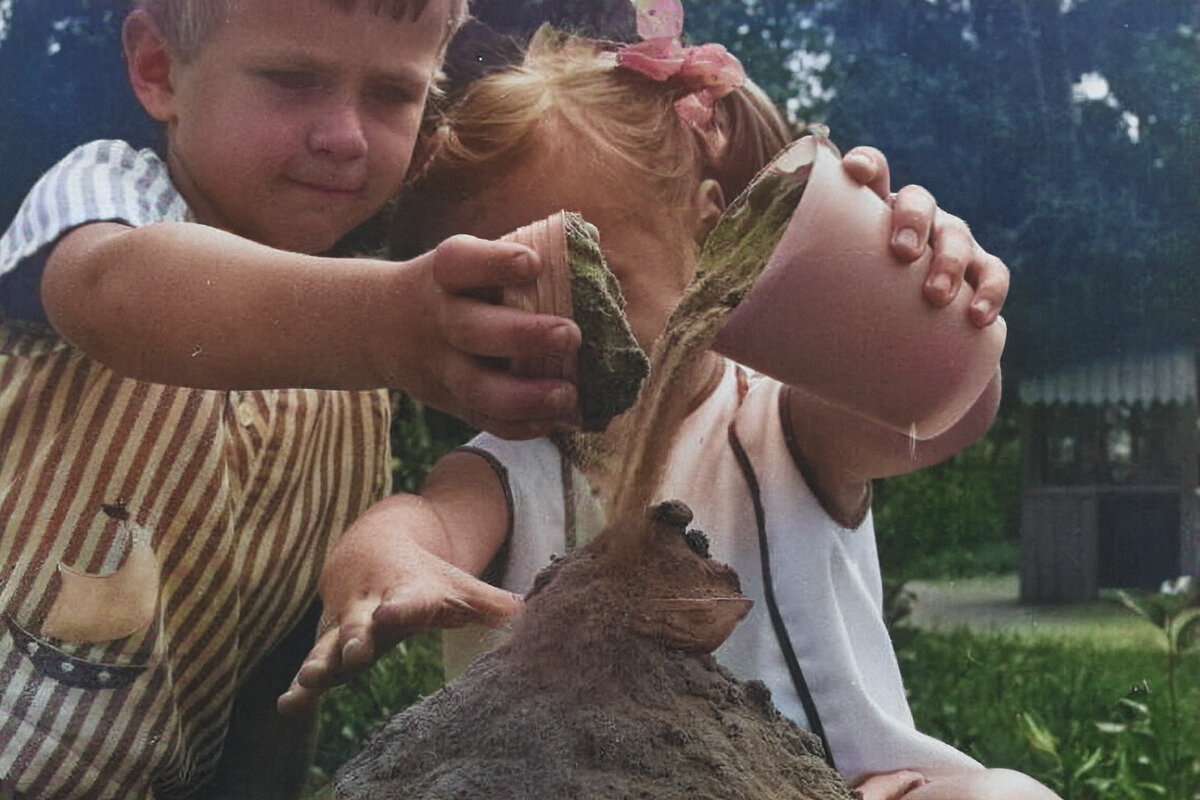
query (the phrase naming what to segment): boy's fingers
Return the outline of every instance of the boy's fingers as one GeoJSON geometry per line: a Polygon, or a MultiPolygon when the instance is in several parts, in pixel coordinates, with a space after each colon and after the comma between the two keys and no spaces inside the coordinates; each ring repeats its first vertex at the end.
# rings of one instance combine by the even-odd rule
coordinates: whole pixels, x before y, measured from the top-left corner
{"type": "Polygon", "coordinates": [[[468,358],[449,358],[444,365],[443,379],[449,393],[461,405],[460,409],[449,408],[473,425],[506,438],[527,438],[546,434],[562,423],[570,422],[577,413],[578,395],[575,386],[565,380],[521,378],[497,369],[490,368],[483,362],[468,358]]]}
{"type": "Polygon", "coordinates": [[[866,146],[859,146],[848,151],[843,158],[843,168],[853,179],[869,188],[882,198],[886,198],[890,191],[890,170],[885,157],[877,148],[866,146]]]}
{"type": "Polygon", "coordinates": [[[546,314],[537,314],[502,305],[490,304],[465,296],[447,297],[443,307],[440,325],[450,345],[456,349],[474,356],[501,358],[552,356],[569,356],[579,349],[582,337],[579,327],[570,319],[546,314]]]}
{"type": "Polygon", "coordinates": [[[892,228],[891,249],[896,257],[907,264],[921,256],[929,242],[938,210],[933,196],[922,187],[913,185],[903,187],[896,195],[892,203],[892,228]]]}
{"type": "Polygon", "coordinates": [[[435,281],[447,292],[462,293],[531,281],[537,277],[541,268],[540,260],[536,252],[522,245],[508,242],[496,242],[465,235],[456,235],[442,242],[434,252],[432,270],[435,281]]]}

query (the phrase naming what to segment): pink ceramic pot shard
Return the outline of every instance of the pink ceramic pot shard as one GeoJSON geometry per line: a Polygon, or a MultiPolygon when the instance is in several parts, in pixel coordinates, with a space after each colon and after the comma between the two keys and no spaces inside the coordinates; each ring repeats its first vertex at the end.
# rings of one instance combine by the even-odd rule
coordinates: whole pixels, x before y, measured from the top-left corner
{"type": "Polygon", "coordinates": [[[929,251],[913,264],[902,264],[890,253],[890,208],[880,197],[845,174],[835,148],[824,139],[809,137],[793,145],[780,158],[812,158],[812,170],[802,198],[760,277],[716,337],[714,349],[752,368],[889,427],[925,440],[947,430],[973,405],[997,371],[1007,329],[1002,320],[980,330],[967,319],[971,292],[963,290],[947,307],[935,308],[924,300],[921,290],[932,256],[929,251]]]}

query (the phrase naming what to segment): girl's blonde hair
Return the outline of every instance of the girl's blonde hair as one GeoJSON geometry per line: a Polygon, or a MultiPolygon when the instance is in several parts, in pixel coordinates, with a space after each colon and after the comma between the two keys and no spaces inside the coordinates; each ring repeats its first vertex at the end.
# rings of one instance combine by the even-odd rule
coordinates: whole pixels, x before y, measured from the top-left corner
{"type": "MultiPolygon", "coordinates": [[[[137,0],[138,7],[147,11],[159,26],[173,54],[185,63],[190,62],[197,54],[202,46],[222,25],[237,2],[253,2],[253,0],[137,0]]],[[[367,0],[375,13],[386,12],[394,19],[402,19],[407,16],[417,20],[424,11],[431,0],[367,0]]],[[[467,17],[467,0],[451,0],[450,23],[442,43],[443,48],[467,17]]],[[[345,11],[352,11],[361,0],[322,0],[330,5],[345,11]]]]}
{"type": "Polygon", "coordinates": [[[675,110],[674,102],[690,92],[690,88],[671,80],[660,82],[617,65],[610,49],[602,43],[574,38],[545,27],[534,36],[523,64],[479,79],[447,112],[437,149],[397,221],[401,251],[432,245],[421,232],[428,227],[413,214],[430,220],[482,191],[492,180],[507,173],[521,159],[549,143],[588,156],[643,182],[655,192],[656,201],[676,208],[688,203],[698,182],[710,177],[719,183],[727,202],[737,196],[769,159],[792,139],[792,131],[762,90],[748,80],[716,103],[713,124],[719,126],[728,142],[722,153],[712,153],[699,133],[690,128],[675,110]]]}

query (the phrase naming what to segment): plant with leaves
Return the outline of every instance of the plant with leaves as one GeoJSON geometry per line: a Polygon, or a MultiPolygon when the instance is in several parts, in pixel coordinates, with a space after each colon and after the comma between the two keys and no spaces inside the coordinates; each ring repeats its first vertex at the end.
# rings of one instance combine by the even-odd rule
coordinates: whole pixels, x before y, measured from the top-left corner
{"type": "MultiPolygon", "coordinates": [[[[1049,783],[1066,797],[1124,800],[1149,800],[1156,797],[1171,800],[1195,800],[1200,797],[1200,760],[1188,742],[1195,740],[1197,721],[1185,714],[1181,686],[1187,653],[1200,645],[1200,587],[1187,577],[1164,583],[1159,592],[1119,592],[1121,603],[1161,631],[1165,652],[1163,683],[1166,693],[1165,714],[1157,718],[1150,701],[1154,686],[1150,680],[1141,680],[1119,699],[1106,719],[1094,721],[1091,725],[1101,738],[1085,747],[1071,746],[1055,735],[1038,714],[1027,710],[1018,715],[1018,727],[1028,744],[1050,762],[1049,783]]],[[[1186,691],[1200,691],[1194,679],[1186,691]]]]}

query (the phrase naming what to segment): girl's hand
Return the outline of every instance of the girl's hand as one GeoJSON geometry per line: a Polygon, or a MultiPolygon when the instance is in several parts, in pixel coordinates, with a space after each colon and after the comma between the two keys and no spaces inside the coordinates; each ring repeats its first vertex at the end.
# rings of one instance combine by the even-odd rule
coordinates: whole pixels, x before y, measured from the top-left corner
{"type": "Polygon", "coordinates": [[[899,770],[894,772],[876,774],[869,777],[857,784],[852,793],[858,800],[900,800],[909,794],[913,790],[926,784],[927,780],[922,774],[911,770],[899,770]]]}
{"type": "Polygon", "coordinates": [[[429,540],[441,526],[441,520],[422,497],[399,495],[384,501],[354,524],[332,551],[322,572],[321,593],[325,608],[321,633],[287,692],[278,701],[279,712],[287,714],[312,708],[322,692],[367,670],[379,656],[405,638],[421,631],[477,624],[499,627],[522,608],[522,598],[478,579],[419,545],[415,539],[429,540]]]}
{"type": "Polygon", "coordinates": [[[972,289],[974,296],[968,312],[972,323],[979,327],[990,325],[999,315],[1009,289],[1009,271],[1002,261],[982,248],[961,219],[938,208],[932,195],[921,186],[907,185],[895,193],[890,193],[890,173],[886,159],[876,148],[863,146],[852,149],[843,157],[843,167],[852,178],[869,187],[893,207],[892,251],[903,262],[912,262],[923,254],[927,244],[933,247],[933,259],[924,283],[924,297],[937,308],[949,304],[956,296],[964,282],[972,289]]]}

